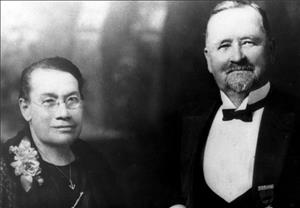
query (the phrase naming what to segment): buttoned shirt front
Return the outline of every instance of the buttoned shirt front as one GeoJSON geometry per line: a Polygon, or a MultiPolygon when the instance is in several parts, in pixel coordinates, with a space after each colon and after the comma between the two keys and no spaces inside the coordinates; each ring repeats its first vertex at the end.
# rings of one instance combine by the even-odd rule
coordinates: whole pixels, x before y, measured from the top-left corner
{"type": "Polygon", "coordinates": [[[261,100],[266,97],[270,89],[270,83],[268,83],[256,90],[249,93],[248,97],[246,97],[237,109],[227,96],[221,91],[222,104],[216,114],[209,132],[205,148],[204,155],[203,168],[205,180],[210,189],[226,201],[231,202],[251,188],[252,184],[254,161],[259,128],[264,108],[261,108],[253,112],[253,118],[252,122],[246,122],[235,119],[228,121],[222,121],[222,109],[231,109],[242,110],[246,108],[248,104],[253,104],[261,100]]]}

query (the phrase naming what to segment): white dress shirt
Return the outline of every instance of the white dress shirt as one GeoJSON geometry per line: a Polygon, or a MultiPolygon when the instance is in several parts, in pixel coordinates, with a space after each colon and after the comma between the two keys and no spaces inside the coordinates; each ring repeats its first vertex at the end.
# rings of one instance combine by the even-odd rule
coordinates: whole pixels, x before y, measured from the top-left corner
{"type": "MultiPolygon", "coordinates": [[[[205,180],[210,189],[226,201],[230,202],[246,192],[252,187],[252,183],[254,163],[255,154],[258,135],[261,119],[264,108],[259,109],[254,112],[252,122],[245,122],[235,119],[228,121],[223,121],[222,109],[232,109],[236,108],[227,96],[221,90],[221,98],[223,103],[218,110],[213,121],[206,144],[204,155],[203,168],[205,180]]],[[[270,82],[260,88],[249,93],[248,97],[245,98],[240,106],[235,110],[242,110],[246,108],[247,104],[253,104],[266,97],[270,89],[270,82]]]]}

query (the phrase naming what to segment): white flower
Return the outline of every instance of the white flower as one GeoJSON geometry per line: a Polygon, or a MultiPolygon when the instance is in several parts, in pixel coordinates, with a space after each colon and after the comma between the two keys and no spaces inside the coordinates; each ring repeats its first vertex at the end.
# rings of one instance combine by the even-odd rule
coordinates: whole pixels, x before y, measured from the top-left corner
{"type": "Polygon", "coordinates": [[[27,178],[27,180],[30,184],[29,188],[23,186],[25,190],[26,191],[30,191],[29,190],[34,177],[38,182],[41,185],[42,178],[39,176],[41,172],[40,164],[38,160],[38,153],[35,149],[31,147],[31,144],[27,137],[23,138],[18,146],[10,146],[9,149],[10,153],[14,153],[15,154],[14,159],[15,161],[10,164],[15,170],[15,174],[16,176],[20,176],[21,174],[21,179],[27,178]]]}

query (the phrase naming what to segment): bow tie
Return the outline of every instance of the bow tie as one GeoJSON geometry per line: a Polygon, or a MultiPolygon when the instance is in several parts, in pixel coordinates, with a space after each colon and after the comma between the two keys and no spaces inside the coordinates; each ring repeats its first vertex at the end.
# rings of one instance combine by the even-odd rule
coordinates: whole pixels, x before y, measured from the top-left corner
{"type": "Polygon", "coordinates": [[[228,121],[234,119],[239,119],[245,122],[251,122],[252,120],[253,112],[263,107],[265,102],[265,99],[262,99],[256,103],[249,105],[247,105],[246,109],[242,110],[228,109],[223,109],[223,121],[228,121]]]}

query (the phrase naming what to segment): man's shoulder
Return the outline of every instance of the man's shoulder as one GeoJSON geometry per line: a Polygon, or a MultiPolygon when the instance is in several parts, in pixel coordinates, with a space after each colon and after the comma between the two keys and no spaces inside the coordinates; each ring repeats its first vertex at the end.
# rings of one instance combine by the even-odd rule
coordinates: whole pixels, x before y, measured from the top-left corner
{"type": "MultiPolygon", "coordinates": [[[[271,92],[269,101],[266,105],[265,109],[272,113],[277,115],[279,119],[278,121],[280,121],[283,126],[291,126],[295,135],[300,135],[300,128],[299,130],[300,122],[300,98],[292,94],[277,90],[278,89],[273,89],[271,92]]],[[[296,139],[298,143],[298,138],[296,139]]]]}
{"type": "Polygon", "coordinates": [[[199,101],[190,102],[184,105],[181,110],[182,114],[184,117],[199,116],[206,114],[217,107],[221,105],[221,102],[219,98],[215,98],[217,99],[210,99],[199,101]]]}
{"type": "Polygon", "coordinates": [[[273,88],[271,92],[270,93],[270,100],[269,105],[270,105],[279,110],[289,111],[297,113],[297,114],[300,113],[300,97],[298,97],[292,94],[279,90],[277,89],[279,88],[273,88]]]}

